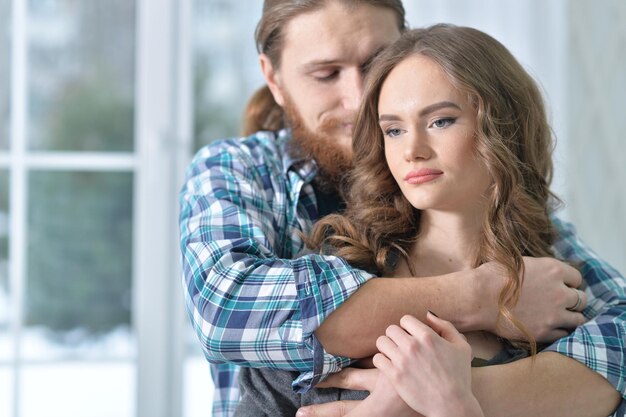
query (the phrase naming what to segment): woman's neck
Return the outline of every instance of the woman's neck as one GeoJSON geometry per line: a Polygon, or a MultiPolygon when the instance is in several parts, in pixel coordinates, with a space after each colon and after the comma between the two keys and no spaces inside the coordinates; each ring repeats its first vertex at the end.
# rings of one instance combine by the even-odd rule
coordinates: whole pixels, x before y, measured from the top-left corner
{"type": "MultiPolygon", "coordinates": [[[[479,249],[483,223],[481,214],[465,214],[445,212],[422,211],[420,218],[420,227],[419,235],[409,254],[408,262],[412,265],[414,273],[405,269],[406,265],[402,264],[397,272],[404,276],[409,276],[413,275],[418,277],[435,276],[474,268],[479,249]]],[[[502,344],[495,335],[482,331],[468,332],[465,335],[472,348],[475,357],[487,360],[492,358],[503,348],[502,344]]]]}
{"type": "Polygon", "coordinates": [[[420,221],[419,236],[409,255],[409,261],[415,270],[417,276],[434,276],[474,268],[479,246],[482,226],[482,219],[474,215],[465,215],[458,213],[431,211],[426,210],[421,213],[420,221]]]}

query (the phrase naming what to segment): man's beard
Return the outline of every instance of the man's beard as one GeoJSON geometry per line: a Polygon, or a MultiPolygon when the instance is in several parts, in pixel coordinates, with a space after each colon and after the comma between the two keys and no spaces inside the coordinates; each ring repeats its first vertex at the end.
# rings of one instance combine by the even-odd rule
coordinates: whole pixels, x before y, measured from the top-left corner
{"type": "Polygon", "coordinates": [[[321,191],[335,194],[339,193],[342,180],[344,176],[352,167],[351,150],[340,145],[337,133],[344,122],[336,118],[329,118],[323,121],[318,130],[314,132],[307,128],[295,105],[289,96],[284,95],[284,110],[288,124],[292,131],[292,140],[304,157],[314,159],[319,167],[314,182],[317,188],[321,191]]]}

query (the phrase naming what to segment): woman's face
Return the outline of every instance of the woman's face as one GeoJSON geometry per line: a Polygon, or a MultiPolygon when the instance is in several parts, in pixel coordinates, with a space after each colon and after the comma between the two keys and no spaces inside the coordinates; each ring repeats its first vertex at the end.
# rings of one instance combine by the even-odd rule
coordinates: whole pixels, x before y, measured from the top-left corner
{"type": "Polygon", "coordinates": [[[430,58],[420,55],[414,55],[400,62],[390,73],[382,86],[378,106],[379,124],[384,136],[385,156],[391,172],[404,195],[415,208],[423,210],[484,212],[486,191],[492,182],[487,169],[475,152],[476,111],[469,98],[454,87],[439,66],[430,58]]]}

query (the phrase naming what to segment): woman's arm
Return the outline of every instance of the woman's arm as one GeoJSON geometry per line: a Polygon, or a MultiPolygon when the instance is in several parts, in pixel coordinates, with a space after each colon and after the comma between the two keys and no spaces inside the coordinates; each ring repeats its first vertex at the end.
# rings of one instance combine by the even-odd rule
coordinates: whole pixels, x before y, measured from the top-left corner
{"type": "Polygon", "coordinates": [[[527,358],[507,364],[472,369],[472,388],[487,417],[491,416],[524,417],[542,416],[559,417],[605,417],[612,414],[620,403],[621,397],[615,389],[605,378],[571,358],[552,352],[539,353],[535,359],[527,358]]]}

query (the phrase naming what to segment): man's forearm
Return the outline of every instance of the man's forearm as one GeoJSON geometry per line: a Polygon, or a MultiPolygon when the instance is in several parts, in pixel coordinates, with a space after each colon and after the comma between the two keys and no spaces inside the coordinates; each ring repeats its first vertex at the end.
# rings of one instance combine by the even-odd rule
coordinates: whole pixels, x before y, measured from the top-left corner
{"type": "Polygon", "coordinates": [[[471,331],[481,327],[480,318],[485,294],[478,294],[475,283],[476,270],[453,273],[436,277],[412,278],[376,278],[369,281],[359,289],[341,306],[326,318],[315,334],[328,353],[336,355],[358,358],[371,356],[377,352],[375,341],[389,325],[397,323],[403,315],[410,314],[423,321],[427,310],[431,310],[441,317],[452,322],[461,331],[471,331]]]}
{"type": "Polygon", "coordinates": [[[605,417],[613,413],[619,404],[621,396],[605,378],[573,359],[554,352],[546,352],[537,354],[533,364],[531,357],[507,364],[472,369],[472,388],[487,417],[534,417],[538,416],[565,417],[605,417]]]}
{"type": "MultiPolygon", "coordinates": [[[[498,321],[499,313],[498,300],[500,291],[506,279],[505,271],[495,263],[488,262],[475,269],[434,277],[406,278],[382,278],[372,279],[356,291],[339,307],[327,316],[315,333],[327,352],[337,355],[358,358],[370,356],[376,352],[375,341],[389,325],[398,323],[403,315],[410,314],[423,321],[426,309],[453,323],[460,332],[480,330],[491,332],[507,339],[514,339],[522,336],[517,329],[504,320],[498,321]]],[[[567,310],[575,304],[579,293],[570,289],[580,285],[581,277],[577,270],[553,258],[534,258],[524,257],[525,273],[520,297],[512,312],[538,342],[550,342],[567,335],[567,330],[583,324],[585,319],[581,313],[567,310]]]]}

